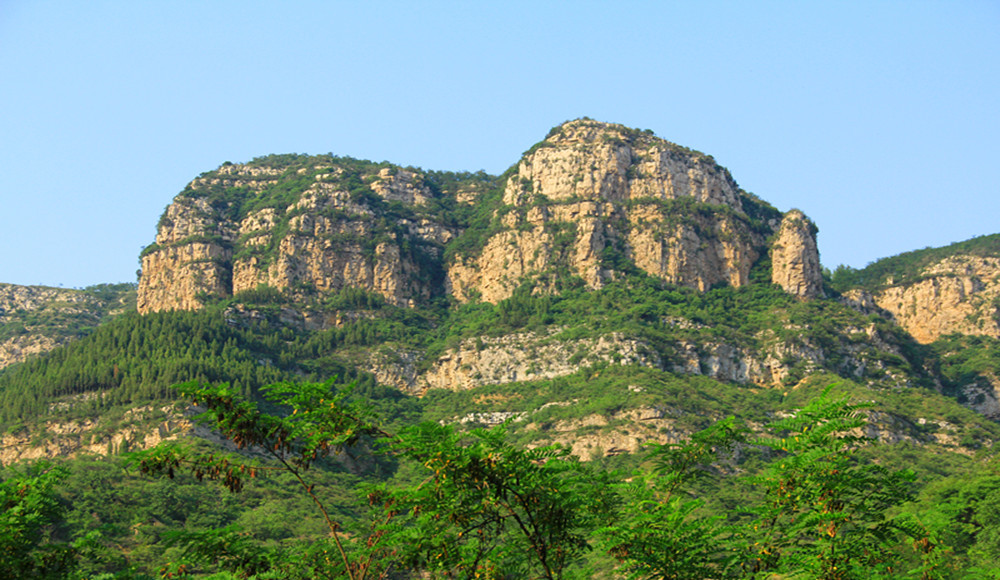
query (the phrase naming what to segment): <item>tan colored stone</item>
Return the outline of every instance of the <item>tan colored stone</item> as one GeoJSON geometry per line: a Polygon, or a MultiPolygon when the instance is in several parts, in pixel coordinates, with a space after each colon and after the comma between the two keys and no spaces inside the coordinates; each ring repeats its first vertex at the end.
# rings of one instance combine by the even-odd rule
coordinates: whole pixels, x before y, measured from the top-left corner
{"type": "Polygon", "coordinates": [[[477,296],[491,303],[509,297],[522,282],[537,278],[563,264],[596,290],[615,275],[600,262],[607,247],[618,247],[644,271],[674,283],[704,290],[719,282],[739,286],[748,282],[750,268],[763,251],[764,237],[750,229],[742,216],[742,193],[729,174],[709,157],[692,152],[655,137],[610,124],[582,120],[566,123],[519,162],[517,173],[506,183],[503,202],[515,208],[503,217],[506,229],[489,239],[479,257],[461,259],[449,265],[447,289],[462,301],[477,296]],[[718,211],[701,212],[678,221],[667,202],[683,198],[719,207],[718,211]],[[556,243],[549,231],[565,222],[575,229],[570,248],[556,243]]]}
{"type": "Polygon", "coordinates": [[[891,286],[877,293],[874,298],[879,307],[891,313],[895,320],[920,343],[929,343],[945,335],[953,333],[990,336],[1000,339],[1000,258],[965,255],[957,255],[928,266],[918,281],[891,286]]]}
{"type": "Polygon", "coordinates": [[[814,298],[823,296],[822,275],[817,244],[815,237],[815,226],[800,210],[791,210],[784,216],[776,239],[771,248],[772,270],[772,282],[780,286],[787,292],[801,298],[814,298]]]}

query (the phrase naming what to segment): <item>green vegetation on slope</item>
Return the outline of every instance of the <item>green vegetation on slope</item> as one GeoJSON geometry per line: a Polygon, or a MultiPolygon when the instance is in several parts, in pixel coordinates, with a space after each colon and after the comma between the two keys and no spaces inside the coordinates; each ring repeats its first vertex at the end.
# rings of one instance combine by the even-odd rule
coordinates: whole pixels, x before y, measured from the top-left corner
{"type": "Polygon", "coordinates": [[[915,470],[927,469],[937,460],[913,447],[907,455],[858,435],[866,414],[881,410],[873,403],[857,404],[827,388],[780,418],[754,424],[730,418],[714,421],[685,442],[654,446],[629,473],[581,463],[553,446],[530,449],[509,442],[508,427],[464,432],[431,421],[389,431],[351,390],[324,384],[285,383],[265,389],[282,414],[264,412],[226,387],[181,386],[184,393],[208,409],[206,419],[232,441],[257,450],[254,456],[226,454],[201,444],[163,447],[136,455],[131,463],[143,472],[171,477],[153,481],[124,472],[114,459],[76,459],[55,470],[44,467],[2,474],[0,497],[6,508],[0,541],[11,576],[149,578],[157,574],[194,578],[262,578],[485,577],[589,578],[622,574],[629,578],[899,578],[994,578],[1000,492],[992,465],[968,460],[953,465],[950,475],[918,488],[915,470]],[[344,472],[345,461],[328,461],[330,452],[367,464],[360,475],[344,472]],[[201,479],[217,480],[235,494],[224,494],[201,479]]]}
{"type": "Polygon", "coordinates": [[[922,278],[924,268],[949,257],[960,254],[984,257],[1000,257],[1000,234],[993,234],[974,238],[942,247],[917,250],[878,260],[861,269],[856,269],[842,265],[837,267],[831,274],[831,286],[838,291],[842,292],[854,287],[861,287],[873,291],[894,284],[902,284],[918,282],[922,278]]]}
{"type": "MultiPolygon", "coordinates": [[[[51,290],[61,293],[74,293],[81,299],[76,302],[58,300],[44,303],[39,308],[29,309],[18,309],[0,312],[0,342],[13,338],[29,334],[40,335],[59,341],[83,337],[91,333],[100,325],[120,314],[135,310],[136,294],[136,285],[128,283],[120,284],[101,284],[88,287],[81,290],[51,290]]],[[[30,291],[33,287],[26,287],[25,291],[30,291]]]]}
{"type": "MultiPolygon", "coordinates": [[[[900,331],[882,319],[863,315],[832,301],[798,301],[771,285],[718,288],[702,294],[642,275],[612,283],[598,291],[589,291],[568,279],[561,295],[536,294],[526,285],[499,304],[471,303],[452,308],[437,303],[428,308],[407,309],[389,305],[377,295],[350,288],[334,294],[293,302],[289,295],[266,287],[242,293],[232,299],[211,301],[203,311],[124,315],[91,335],[40,358],[0,371],[0,424],[8,425],[44,417],[51,406],[64,397],[77,396],[73,412],[81,416],[146,401],[172,399],[168,386],[185,380],[228,381],[246,395],[267,383],[299,376],[319,381],[331,377],[359,378],[365,385],[374,385],[373,377],[357,370],[376,349],[422,351],[420,368],[426,369],[448,350],[477,339],[523,332],[565,343],[616,333],[641,342],[664,359],[665,369],[673,368],[670,358],[682,344],[725,344],[753,354],[781,343],[825,352],[818,362],[785,355],[793,369],[791,383],[821,369],[849,378],[858,378],[857,361],[866,361],[862,376],[879,383],[904,375],[920,384],[925,381],[923,355],[900,331]],[[342,317],[341,326],[311,332],[283,319],[283,308],[291,307],[342,317]],[[869,330],[896,344],[903,356],[871,345],[869,330]],[[99,397],[81,397],[86,393],[100,393],[99,397]]],[[[581,353],[580,362],[587,363],[586,353],[581,353]]]]}

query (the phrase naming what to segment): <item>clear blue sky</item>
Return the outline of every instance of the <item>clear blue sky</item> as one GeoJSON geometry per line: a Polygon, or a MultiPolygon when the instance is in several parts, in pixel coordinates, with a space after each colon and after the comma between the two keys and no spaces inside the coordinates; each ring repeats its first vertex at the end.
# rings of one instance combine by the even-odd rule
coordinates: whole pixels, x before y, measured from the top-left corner
{"type": "Polygon", "coordinates": [[[799,207],[818,223],[822,264],[861,266],[881,257],[1000,231],[1000,1],[717,2],[708,1],[498,2],[92,1],[0,0],[0,282],[75,287],[105,282],[135,281],[138,252],[155,236],[155,222],[172,197],[201,172],[269,153],[331,153],[433,169],[502,172],[555,124],[582,116],[634,126],[714,156],[741,185],[783,210],[799,207]]]}

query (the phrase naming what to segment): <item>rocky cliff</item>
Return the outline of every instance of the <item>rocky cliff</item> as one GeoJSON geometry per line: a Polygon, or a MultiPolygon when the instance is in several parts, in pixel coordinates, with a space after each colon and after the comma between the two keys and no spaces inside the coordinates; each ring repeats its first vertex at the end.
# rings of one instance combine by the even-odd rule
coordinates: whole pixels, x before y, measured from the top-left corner
{"type": "Polygon", "coordinates": [[[874,293],[875,304],[886,311],[920,343],[929,343],[947,334],[956,333],[1000,338],[1000,258],[969,255],[956,255],[923,267],[919,280],[890,286],[874,293]]]}
{"type": "Polygon", "coordinates": [[[843,292],[844,299],[860,310],[893,318],[919,342],[927,344],[952,333],[1000,338],[1000,233],[971,239],[939,248],[926,248],[877,261],[860,270],[839,267],[832,280],[843,292]]]}
{"type": "Polygon", "coordinates": [[[493,230],[478,255],[461,256],[448,268],[448,290],[461,300],[476,295],[491,303],[507,297],[524,281],[533,280],[546,283],[565,274],[579,276],[589,287],[597,289],[629,265],[672,283],[704,290],[716,284],[739,286],[748,283],[751,268],[766,251],[765,240],[779,224],[780,213],[739,189],[733,178],[710,157],[679,146],[644,132],[585,119],[561,124],[523,157],[505,184],[501,205],[497,208],[493,230]]]}
{"type": "Polygon", "coordinates": [[[787,292],[802,298],[814,298],[823,296],[823,282],[816,237],[817,228],[800,210],[792,210],[784,216],[771,249],[772,269],[772,282],[780,286],[787,292]]]}
{"type": "Polygon", "coordinates": [[[777,283],[801,297],[817,297],[818,256],[812,224],[798,211],[784,221],[779,211],[746,192],[712,158],[641,131],[589,120],[576,120],[557,127],[501,179],[469,175],[443,177],[439,174],[330,156],[271,156],[243,164],[227,164],[192,181],[162,215],[155,242],[143,252],[138,304],[140,312],[199,308],[206,299],[229,296],[264,285],[297,293],[325,293],[352,286],[379,293],[394,305],[410,305],[447,292],[462,302],[475,298],[490,302],[502,300],[527,281],[543,291],[572,276],[595,289],[633,268],[678,285],[705,290],[715,285],[745,286],[753,269],[769,253],[767,240],[782,227],[781,247],[770,253],[777,283]]]}
{"type": "Polygon", "coordinates": [[[446,225],[429,220],[426,206],[435,195],[423,181],[422,173],[335,157],[274,156],[243,165],[228,164],[191,182],[166,210],[159,223],[156,241],[143,252],[138,304],[139,312],[199,308],[207,297],[226,297],[264,285],[297,293],[328,292],[351,286],[379,293],[391,303],[404,306],[437,293],[442,246],[455,235],[446,225]]]}

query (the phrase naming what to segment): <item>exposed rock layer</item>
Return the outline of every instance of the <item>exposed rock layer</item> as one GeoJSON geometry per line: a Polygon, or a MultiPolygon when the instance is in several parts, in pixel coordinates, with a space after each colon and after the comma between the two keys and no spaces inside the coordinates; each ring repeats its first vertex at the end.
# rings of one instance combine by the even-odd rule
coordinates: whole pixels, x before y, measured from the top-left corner
{"type": "MultiPolygon", "coordinates": [[[[740,286],[749,283],[751,269],[768,250],[765,241],[781,224],[780,212],[741,190],[728,172],[708,156],[619,125],[580,120],[563,124],[524,156],[492,201],[484,201],[475,186],[461,186],[446,199],[419,171],[319,157],[276,168],[260,161],[244,165],[227,164],[194,180],[163,213],[155,243],[143,252],[138,307],[141,312],[199,308],[205,296],[228,296],[263,285],[294,291],[332,292],[350,286],[377,292],[395,305],[410,305],[447,291],[461,301],[478,298],[495,303],[529,280],[542,292],[567,275],[577,275],[593,289],[632,267],[673,283],[705,290],[717,284],[740,286]],[[446,249],[465,232],[457,221],[434,207],[439,204],[494,203],[489,231],[476,230],[482,241],[444,260],[446,249]]],[[[814,238],[806,235],[778,254],[788,290],[805,297],[816,296],[813,277],[819,261],[814,238]]]]}
{"type": "Polygon", "coordinates": [[[788,293],[804,298],[815,298],[823,295],[823,281],[818,249],[815,236],[816,229],[812,222],[799,210],[791,210],[784,217],[771,248],[772,270],[772,282],[780,286],[788,293]]]}
{"type": "Polygon", "coordinates": [[[507,181],[503,196],[501,231],[488,238],[481,255],[461,258],[448,268],[449,290],[461,300],[476,295],[490,302],[508,297],[523,281],[560,271],[578,275],[593,289],[615,275],[615,255],[627,259],[644,272],[677,284],[704,290],[716,284],[743,285],[748,283],[750,268],[765,250],[764,240],[777,224],[773,210],[769,220],[751,220],[744,206],[762,204],[741,191],[727,171],[716,164],[712,158],[622,126],[583,120],[563,124],[519,162],[516,173],[507,181]]]}
{"type": "Polygon", "coordinates": [[[953,333],[989,336],[1000,339],[1000,258],[964,255],[956,255],[926,267],[918,281],[886,287],[873,295],[876,305],[887,312],[920,343],[929,343],[945,335],[953,333]]]}
{"type": "MultiPolygon", "coordinates": [[[[367,203],[344,182],[344,168],[316,165],[285,174],[252,166],[228,165],[217,170],[214,177],[196,179],[166,210],[159,226],[155,244],[144,250],[138,304],[139,312],[200,308],[203,296],[228,296],[264,285],[279,289],[331,292],[351,285],[382,294],[392,304],[405,305],[433,294],[431,274],[419,269],[420,252],[431,252],[454,235],[447,227],[429,222],[401,219],[388,223],[367,203]],[[212,204],[208,198],[220,188],[242,188],[262,196],[294,179],[301,190],[286,207],[256,207],[248,201],[250,193],[212,204]]],[[[383,170],[360,176],[368,182],[365,190],[386,202],[421,205],[432,195],[415,172],[383,170]]]]}
{"type": "Polygon", "coordinates": [[[47,352],[82,335],[84,330],[93,328],[107,316],[122,312],[128,300],[115,290],[110,292],[110,302],[84,290],[5,284],[0,284],[0,368],[24,361],[31,357],[47,352]]]}

